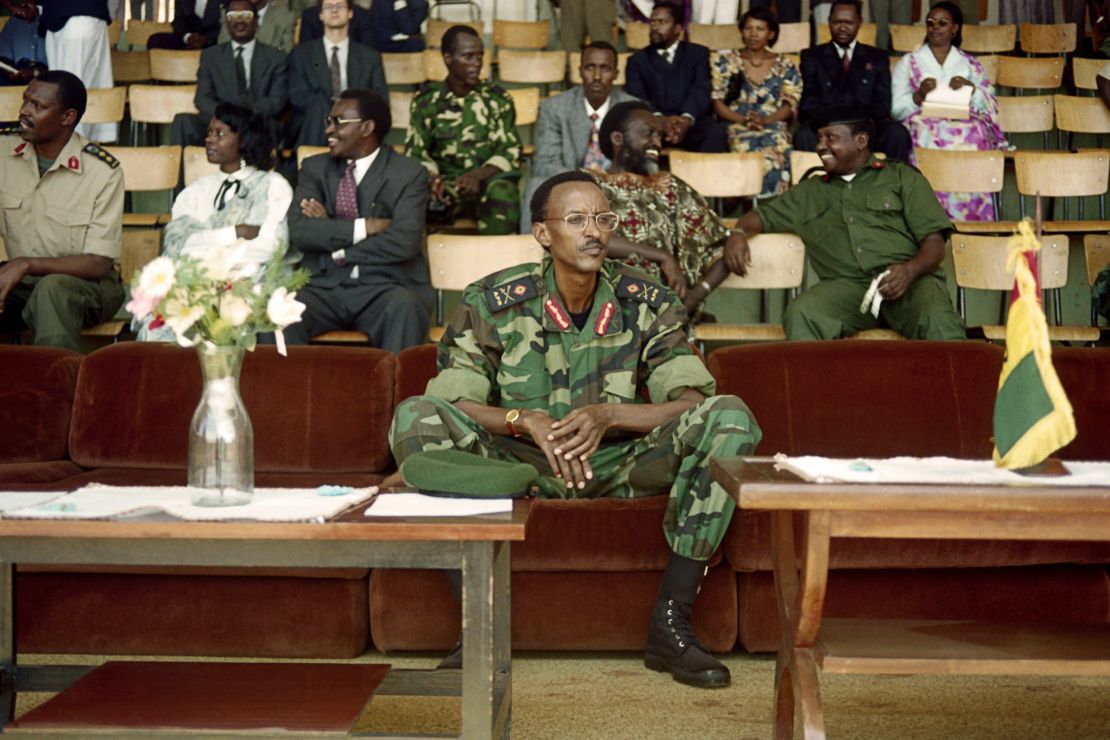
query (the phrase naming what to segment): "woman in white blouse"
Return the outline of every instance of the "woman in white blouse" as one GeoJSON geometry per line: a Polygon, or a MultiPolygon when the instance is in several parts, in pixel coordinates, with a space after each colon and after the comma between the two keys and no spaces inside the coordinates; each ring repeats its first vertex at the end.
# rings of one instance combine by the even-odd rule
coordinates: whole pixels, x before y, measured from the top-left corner
{"type": "MultiPolygon", "coordinates": [[[[959,6],[943,0],[933,6],[926,19],[927,32],[925,45],[900,60],[894,70],[892,81],[892,116],[906,125],[910,132],[913,145],[920,148],[985,150],[1010,148],[998,123],[998,104],[985,70],[975,57],[960,50],[963,16],[959,6]],[[922,104],[926,96],[940,85],[954,90],[972,86],[969,117],[965,120],[922,116],[922,104]]],[[[936,194],[953,221],[989,221],[995,219],[995,211],[989,193],[943,193],[936,194]]],[[[911,162],[917,163],[911,154],[911,162]]]]}
{"type": "MultiPolygon", "coordinates": [[[[286,215],[292,201],[292,189],[284,178],[273,171],[274,147],[266,122],[247,108],[224,102],[217,106],[204,139],[208,162],[219,166],[220,171],[197,179],[183,190],[173,204],[172,219],[163,232],[163,254],[172,257],[183,255],[199,256],[213,249],[228,250],[229,268],[258,265],[259,272],[274,255],[284,255],[288,242],[286,215]]],[[[148,327],[150,316],[138,328],[138,339],[150,341],[172,341],[172,334],[164,329],[151,331],[148,327]]]]}

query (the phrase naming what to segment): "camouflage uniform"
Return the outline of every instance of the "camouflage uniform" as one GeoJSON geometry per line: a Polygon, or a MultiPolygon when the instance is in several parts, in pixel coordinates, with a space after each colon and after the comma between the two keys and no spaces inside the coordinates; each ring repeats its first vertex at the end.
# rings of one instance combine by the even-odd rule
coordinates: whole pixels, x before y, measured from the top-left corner
{"type": "Polygon", "coordinates": [[[434,175],[443,175],[447,194],[454,207],[453,217],[472,217],[477,219],[480,234],[512,234],[517,232],[519,221],[519,181],[521,174],[521,144],[515,123],[515,109],[512,99],[503,88],[480,81],[464,98],[457,98],[444,83],[434,85],[418,94],[412,101],[410,122],[405,141],[406,154],[419,161],[434,175]],[[461,199],[453,186],[455,179],[466,172],[491,164],[501,172],[483,182],[479,196],[461,199]]]}
{"type": "Polygon", "coordinates": [[[577,331],[557,293],[553,265],[549,256],[540,264],[521,265],[487,277],[469,286],[439,346],[439,375],[428,384],[427,394],[400,403],[389,435],[397,463],[422,450],[456,448],[494,459],[532,463],[540,472],[540,495],[553,498],[638,497],[656,495],[669,486],[670,497],[662,526],[673,552],[697,560],[708,560],[724,537],[735,503],[709,475],[709,457],[749,454],[762,435],[745,404],[736,396],[714,396],[716,382],[686,343],[682,328],[685,312],[673,292],[615,261],[607,261],[601,270],[592,309],[583,330],[577,331]],[[575,408],[597,403],[645,403],[641,390],[645,389],[653,404],[675,400],[687,388],[706,394],[707,399],[643,436],[610,432],[590,460],[594,476],[584,489],[570,489],[553,474],[542,452],[526,437],[515,438],[491,434],[452,404],[460,399],[502,407],[542,411],[559,420],[575,408]]]}

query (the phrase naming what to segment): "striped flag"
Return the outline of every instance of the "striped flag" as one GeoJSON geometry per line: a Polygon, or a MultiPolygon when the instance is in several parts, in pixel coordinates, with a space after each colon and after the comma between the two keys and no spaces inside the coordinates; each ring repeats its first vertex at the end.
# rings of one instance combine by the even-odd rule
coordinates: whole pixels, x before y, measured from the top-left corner
{"type": "Polygon", "coordinates": [[[1073,411],[1051,362],[1051,350],[1046,319],[1041,305],[1035,254],[1041,248],[1029,219],[1019,223],[1019,232],[1011,239],[1008,266],[1015,274],[1015,286],[1006,324],[1006,355],[1000,378],[993,420],[995,446],[993,457],[997,466],[1010,469],[1031,467],[1042,462],[1054,452],[1069,443],[1076,435],[1073,411]]]}

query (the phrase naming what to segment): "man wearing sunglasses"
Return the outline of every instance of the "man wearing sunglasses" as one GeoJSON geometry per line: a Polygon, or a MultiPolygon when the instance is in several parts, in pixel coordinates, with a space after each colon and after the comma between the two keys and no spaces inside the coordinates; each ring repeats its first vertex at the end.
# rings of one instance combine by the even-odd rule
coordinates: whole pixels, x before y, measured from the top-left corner
{"type": "MultiPolygon", "coordinates": [[[[532,233],[546,252],[541,263],[524,264],[489,276],[467,287],[439,345],[439,372],[422,395],[399,404],[389,436],[398,465],[415,452],[453,448],[488,459],[529,463],[539,471],[539,495],[550,498],[635,498],[670,493],[662,530],[671,551],[649,628],[645,665],[690,685],[707,688],[729,685],[729,670],[702,648],[688,620],[709,558],[721,543],[735,505],[710,475],[709,457],[752,453],[762,434],[746,406],[736,396],[716,396],[714,379],[686,342],[684,306],[674,293],[642,273],[606,259],[610,237],[619,220],[590,174],[578,171],[559,174],[542,183],[531,201],[532,233]]],[[[462,648],[457,648],[440,667],[459,667],[462,648]]]]}
{"type": "MultiPolygon", "coordinates": [[[[290,9],[287,0],[252,0],[257,24],[256,40],[278,49],[287,54],[294,48],[294,35],[296,16],[290,9]]],[[[229,26],[225,24],[220,31],[217,43],[223,43],[230,40],[229,26]]]]}

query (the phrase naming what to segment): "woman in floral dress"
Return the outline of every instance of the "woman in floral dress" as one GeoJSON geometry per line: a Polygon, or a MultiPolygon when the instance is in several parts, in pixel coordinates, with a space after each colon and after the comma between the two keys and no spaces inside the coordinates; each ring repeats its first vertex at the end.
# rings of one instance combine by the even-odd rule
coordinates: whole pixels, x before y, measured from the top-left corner
{"type": "Polygon", "coordinates": [[[791,146],[790,123],[801,97],[802,81],[797,68],[792,61],[769,50],[777,39],[779,26],[774,14],[766,7],[756,7],[743,14],[739,24],[745,46],[743,50],[720,51],[712,65],[714,113],[726,123],[730,149],[734,152],[758,152],[764,156],[764,181],[761,195],[766,196],[784,192],[790,185],[790,158],[791,146]]]}

